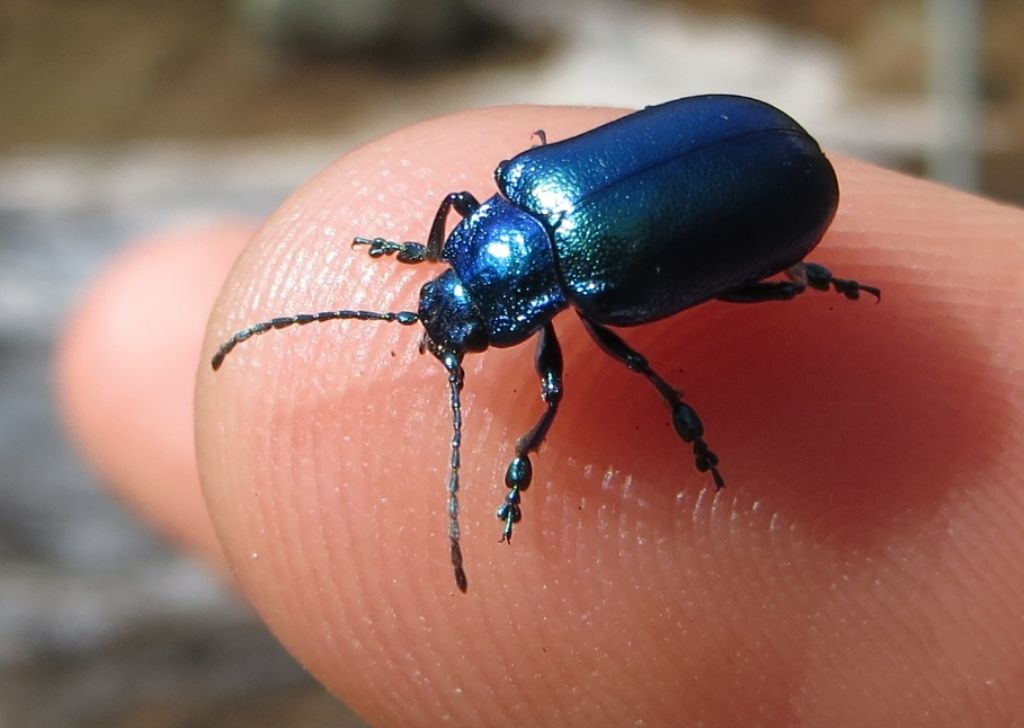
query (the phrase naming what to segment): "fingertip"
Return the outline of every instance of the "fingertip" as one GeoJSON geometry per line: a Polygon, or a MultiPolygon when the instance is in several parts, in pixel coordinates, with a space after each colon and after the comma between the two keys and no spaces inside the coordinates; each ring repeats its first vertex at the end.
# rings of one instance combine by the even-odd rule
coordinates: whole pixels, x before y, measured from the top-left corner
{"type": "MultiPolygon", "coordinates": [[[[536,722],[557,714],[569,722],[624,721],[642,704],[645,718],[670,725],[680,715],[731,716],[737,724],[767,705],[779,717],[778,694],[857,679],[860,666],[829,659],[831,646],[859,656],[859,644],[890,648],[892,636],[875,614],[856,613],[872,576],[884,578],[902,606],[913,600],[891,576],[905,568],[886,549],[908,537],[970,475],[978,454],[992,458],[990,416],[1005,411],[990,401],[961,416],[971,426],[942,452],[935,451],[949,421],[932,416],[937,389],[948,412],[969,404],[976,389],[961,386],[965,365],[946,349],[979,323],[969,317],[943,322],[935,303],[949,300],[961,215],[984,216],[991,208],[862,164],[839,161],[844,203],[818,254],[886,292],[886,305],[872,308],[827,295],[745,313],[721,303],[631,332],[629,340],[654,361],[677,363],[729,475],[730,489],[715,492],[715,475],[696,474],[653,390],[600,354],[572,322],[558,324],[571,383],[557,424],[540,455],[514,549],[499,545],[492,509],[515,441],[539,416],[538,384],[523,348],[490,351],[468,363],[461,508],[463,545],[474,588],[465,598],[458,572],[453,586],[444,507],[451,424],[443,371],[435,361],[417,356],[400,327],[356,322],[277,332],[244,344],[218,374],[201,368],[197,404],[200,456],[209,503],[232,564],[263,616],[306,665],[371,721],[399,723],[440,716],[467,723],[485,721],[495,710],[536,722]],[[930,271],[916,291],[907,269],[930,271]]],[[[612,117],[608,110],[502,109],[437,120],[389,136],[350,154],[300,191],[268,222],[230,280],[212,320],[207,353],[239,327],[277,315],[342,306],[386,310],[407,306],[432,272],[349,254],[344,243],[361,234],[421,239],[442,195],[463,187],[486,197],[495,161],[525,146],[522,129],[545,127],[555,138],[612,117]]],[[[1005,384],[1005,375],[985,367],[985,387],[1005,384]]]]}

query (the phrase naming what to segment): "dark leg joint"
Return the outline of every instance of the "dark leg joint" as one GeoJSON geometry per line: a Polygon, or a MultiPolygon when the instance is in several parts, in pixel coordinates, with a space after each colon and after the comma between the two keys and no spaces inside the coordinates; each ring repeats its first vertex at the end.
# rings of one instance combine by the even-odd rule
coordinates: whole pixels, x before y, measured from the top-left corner
{"type": "Polygon", "coordinates": [[[719,459],[703,439],[704,429],[702,422],[694,409],[680,400],[673,405],[673,425],[678,435],[685,443],[692,443],[696,469],[700,472],[710,472],[717,490],[725,487],[725,482],[718,469],[719,459]]]}
{"type": "Polygon", "coordinates": [[[532,464],[526,452],[521,452],[510,463],[506,471],[504,481],[506,486],[509,490],[502,505],[497,510],[497,518],[505,523],[502,532],[501,540],[510,544],[513,531],[513,526],[521,520],[521,493],[530,487],[533,475],[532,464]]]}

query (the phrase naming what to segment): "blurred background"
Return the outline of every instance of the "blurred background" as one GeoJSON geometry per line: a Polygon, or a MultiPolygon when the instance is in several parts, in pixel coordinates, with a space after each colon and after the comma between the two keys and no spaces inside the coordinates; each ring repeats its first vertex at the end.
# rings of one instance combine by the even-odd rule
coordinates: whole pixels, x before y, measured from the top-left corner
{"type": "Polygon", "coordinates": [[[794,0],[565,0],[147,0],[0,0],[0,726],[357,726],[361,723],[306,676],[241,604],[199,565],[171,550],[114,503],[71,450],[54,408],[52,352],[62,321],[103,263],[138,235],[165,226],[222,215],[266,216],[298,184],[355,145],[414,121],[472,107],[510,103],[591,104],[637,107],[696,93],[729,92],[762,97],[790,113],[827,147],[1018,204],[1024,201],[1024,8],[1020,0],[888,0],[798,2],[794,0]]]}

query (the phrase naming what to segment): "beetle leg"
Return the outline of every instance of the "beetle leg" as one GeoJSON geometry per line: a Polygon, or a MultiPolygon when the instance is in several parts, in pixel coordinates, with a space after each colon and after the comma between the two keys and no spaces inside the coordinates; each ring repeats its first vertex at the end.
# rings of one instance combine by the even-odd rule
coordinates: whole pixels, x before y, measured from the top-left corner
{"type": "Polygon", "coordinates": [[[792,267],[786,271],[786,275],[794,281],[818,290],[827,291],[830,286],[850,300],[857,300],[862,292],[867,293],[875,297],[878,302],[881,298],[881,292],[879,288],[873,286],[863,285],[854,280],[835,278],[829,269],[819,264],[803,262],[792,267]]]}
{"type": "Polygon", "coordinates": [[[625,365],[632,371],[639,373],[649,380],[672,410],[674,428],[681,439],[688,444],[692,444],[697,471],[710,472],[717,489],[724,487],[725,482],[718,468],[719,459],[703,439],[704,430],[702,422],[694,409],[683,401],[679,391],[669,385],[662,377],[652,370],[646,358],[633,349],[622,339],[609,329],[594,322],[581,315],[584,325],[602,350],[625,365]]]}
{"type": "Polygon", "coordinates": [[[761,281],[742,286],[714,297],[718,300],[736,303],[755,303],[769,301],[783,301],[790,300],[803,293],[809,288],[822,291],[828,291],[830,286],[851,300],[857,300],[862,292],[870,294],[880,301],[881,293],[877,287],[863,285],[854,280],[835,278],[826,267],[813,263],[800,263],[786,270],[786,274],[790,281],[761,281]]]}
{"type": "Polygon", "coordinates": [[[481,205],[471,193],[463,191],[450,193],[443,199],[436,214],[429,233],[426,248],[426,259],[432,261],[439,261],[446,239],[446,222],[449,211],[453,208],[463,217],[468,216],[481,205]]]}
{"type": "Polygon", "coordinates": [[[441,202],[430,229],[427,244],[412,241],[396,242],[381,238],[354,237],[352,247],[367,246],[370,257],[374,258],[395,255],[398,262],[409,264],[439,261],[446,238],[445,230],[448,213],[453,207],[461,216],[466,217],[479,207],[479,203],[473,195],[468,192],[449,193],[441,202]]]}
{"type": "Polygon", "coordinates": [[[532,429],[518,440],[516,447],[516,455],[507,468],[505,479],[506,486],[509,490],[504,502],[497,512],[497,517],[505,523],[501,540],[510,542],[514,524],[521,519],[520,501],[522,492],[528,488],[532,479],[532,466],[528,454],[537,451],[545,438],[556,416],[563,393],[562,377],[563,371],[563,360],[560,346],[552,324],[548,322],[540,333],[535,363],[541,382],[541,395],[548,408],[532,429]]]}
{"type": "Polygon", "coordinates": [[[352,247],[361,246],[367,246],[370,257],[375,259],[391,255],[395,255],[398,262],[409,264],[421,263],[428,260],[427,247],[421,243],[415,242],[395,242],[380,238],[355,237],[352,243],[352,247]]]}

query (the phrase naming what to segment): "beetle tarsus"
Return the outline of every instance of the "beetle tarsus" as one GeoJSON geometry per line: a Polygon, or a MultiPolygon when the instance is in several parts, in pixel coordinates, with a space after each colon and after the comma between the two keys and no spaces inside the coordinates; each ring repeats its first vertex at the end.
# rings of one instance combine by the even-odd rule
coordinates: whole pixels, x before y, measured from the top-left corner
{"type": "Polygon", "coordinates": [[[498,508],[497,517],[505,523],[499,542],[511,543],[512,534],[514,525],[520,521],[522,517],[520,502],[521,496],[521,491],[518,487],[513,487],[506,496],[505,502],[498,508]]]}
{"type": "Polygon", "coordinates": [[[527,455],[522,454],[515,457],[506,470],[505,483],[509,490],[502,505],[498,508],[496,514],[499,520],[504,521],[504,527],[500,541],[510,543],[514,524],[518,523],[522,519],[521,504],[521,493],[528,488],[532,480],[532,465],[527,455]]]}
{"type": "Polygon", "coordinates": [[[820,291],[828,291],[830,287],[850,300],[858,300],[862,292],[874,296],[878,303],[881,299],[881,290],[877,287],[861,284],[855,280],[836,278],[829,269],[822,265],[815,263],[803,262],[789,269],[786,274],[792,279],[820,291]]]}
{"type": "Polygon", "coordinates": [[[379,258],[394,255],[397,261],[406,264],[417,264],[428,260],[427,247],[420,243],[411,241],[403,242],[396,242],[381,238],[373,238],[355,237],[352,243],[352,247],[367,246],[367,252],[371,258],[379,258]]]}

